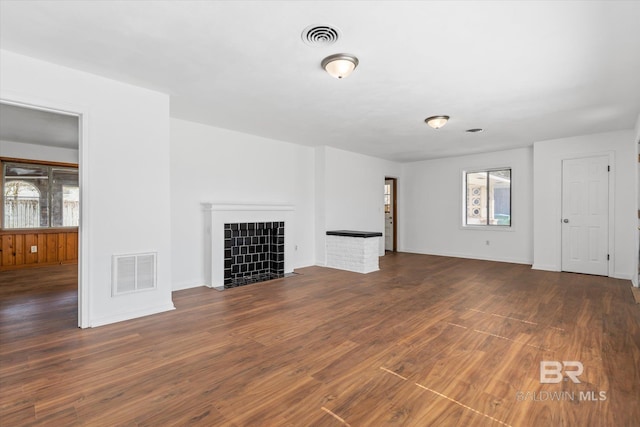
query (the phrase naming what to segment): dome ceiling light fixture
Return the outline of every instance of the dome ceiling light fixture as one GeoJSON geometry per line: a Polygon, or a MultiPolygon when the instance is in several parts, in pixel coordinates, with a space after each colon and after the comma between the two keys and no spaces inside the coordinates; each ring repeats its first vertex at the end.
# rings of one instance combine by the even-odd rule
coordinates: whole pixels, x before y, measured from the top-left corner
{"type": "Polygon", "coordinates": [[[341,53],[337,54],[331,55],[322,60],[321,65],[326,72],[334,78],[341,79],[348,77],[359,64],[359,60],[355,56],[348,54],[341,53]]]}
{"type": "Polygon", "coordinates": [[[439,115],[437,116],[432,116],[425,119],[425,121],[428,125],[434,129],[438,129],[444,126],[448,121],[450,117],[445,115],[439,115]]]}

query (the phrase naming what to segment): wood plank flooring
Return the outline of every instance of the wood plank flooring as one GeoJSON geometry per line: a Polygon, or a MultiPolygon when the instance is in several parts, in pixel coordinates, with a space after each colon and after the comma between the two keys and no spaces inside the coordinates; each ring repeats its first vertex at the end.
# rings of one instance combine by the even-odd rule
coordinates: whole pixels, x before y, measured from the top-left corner
{"type": "Polygon", "coordinates": [[[365,275],[317,267],[301,268],[296,276],[219,292],[205,287],[174,292],[175,311],[88,330],[77,329],[76,266],[61,266],[0,273],[0,426],[52,425],[57,426],[167,426],[171,425],[248,426],[640,426],[640,307],[634,303],[628,281],[574,274],[533,271],[530,266],[409,254],[388,254],[381,259],[381,271],[365,275]],[[540,361],[580,361],[584,367],[579,383],[540,384],[540,361]]]}

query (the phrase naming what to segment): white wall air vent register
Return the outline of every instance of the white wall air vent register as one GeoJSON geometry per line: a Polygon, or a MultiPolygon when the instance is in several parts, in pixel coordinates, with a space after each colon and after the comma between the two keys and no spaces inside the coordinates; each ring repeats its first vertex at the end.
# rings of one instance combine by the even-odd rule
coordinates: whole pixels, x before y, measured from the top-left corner
{"type": "Polygon", "coordinates": [[[152,290],[156,288],[156,252],[152,253],[147,253],[124,255],[116,255],[112,256],[112,296],[143,291],[152,290]]]}

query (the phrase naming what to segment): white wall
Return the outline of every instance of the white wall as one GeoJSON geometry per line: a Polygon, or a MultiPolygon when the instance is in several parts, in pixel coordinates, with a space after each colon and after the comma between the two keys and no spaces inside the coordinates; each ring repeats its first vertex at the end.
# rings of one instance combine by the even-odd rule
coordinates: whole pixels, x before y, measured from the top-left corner
{"type": "Polygon", "coordinates": [[[616,278],[631,279],[637,261],[636,242],[636,189],[633,183],[636,178],[636,149],[633,130],[626,130],[545,141],[534,143],[534,269],[558,271],[561,269],[561,203],[562,159],[585,157],[612,153],[614,158],[610,177],[613,181],[613,225],[613,247],[609,248],[611,257],[609,275],[616,278]]]}
{"type": "MultiPolygon", "coordinates": [[[[325,146],[315,148],[316,162],[316,264],[325,266],[325,251],[326,231],[343,229],[365,231],[384,232],[384,177],[398,177],[398,187],[402,188],[403,182],[400,176],[401,164],[325,146]]],[[[381,244],[380,255],[384,255],[384,246],[381,244]]]]}
{"type": "MultiPolygon", "coordinates": [[[[638,159],[636,165],[636,177],[635,181],[637,198],[636,196],[636,212],[640,212],[640,115],[639,115],[636,123],[635,130],[636,153],[635,158],[638,159]]],[[[638,255],[640,251],[640,214],[637,220],[638,231],[636,233],[636,246],[635,251],[636,255],[635,260],[635,267],[632,273],[632,281],[634,286],[640,287],[638,270],[640,270],[638,255]]]]}
{"type": "Polygon", "coordinates": [[[82,326],[94,326],[172,309],[171,294],[169,164],[169,97],[163,94],[5,51],[0,51],[0,99],[47,107],[65,111],[82,113],[82,139],[80,150],[81,201],[83,209],[81,227],[81,271],[82,289],[88,291],[79,296],[86,301],[82,317],[82,326]],[[115,254],[127,254],[141,252],[157,252],[158,283],[156,290],[111,297],[111,257],[115,254]]]}
{"type": "Polygon", "coordinates": [[[315,258],[316,265],[326,265],[326,231],[329,230],[326,225],[326,184],[325,180],[326,170],[326,158],[325,153],[327,148],[323,146],[314,148],[314,182],[315,198],[314,202],[315,218],[314,230],[315,250],[314,254],[315,258]]]}
{"type": "Polygon", "coordinates": [[[0,157],[4,157],[48,161],[70,163],[79,163],[79,150],[41,145],[16,142],[10,141],[0,140],[0,157]]]}
{"type": "Polygon", "coordinates": [[[532,153],[530,148],[524,148],[497,152],[416,162],[403,164],[404,193],[401,200],[402,212],[400,219],[404,225],[401,237],[401,251],[529,264],[532,258],[532,153]],[[512,167],[512,226],[509,230],[503,229],[474,229],[462,227],[463,171],[468,170],[501,167],[512,167]]]}
{"type": "Polygon", "coordinates": [[[174,290],[204,285],[205,281],[204,247],[205,241],[202,202],[225,203],[291,204],[295,206],[294,233],[296,250],[292,265],[297,268],[314,264],[314,148],[282,142],[177,119],[171,119],[171,225],[173,276],[174,290]]]}

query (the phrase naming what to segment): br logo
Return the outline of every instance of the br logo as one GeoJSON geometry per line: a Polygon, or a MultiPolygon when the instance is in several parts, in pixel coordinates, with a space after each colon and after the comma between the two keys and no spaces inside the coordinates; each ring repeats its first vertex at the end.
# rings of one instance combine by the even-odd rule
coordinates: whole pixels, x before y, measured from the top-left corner
{"type": "Polygon", "coordinates": [[[540,383],[560,383],[565,376],[570,379],[574,383],[578,384],[581,381],[577,378],[583,373],[584,368],[582,363],[578,361],[565,361],[561,362],[557,361],[540,361],[540,383]],[[574,369],[566,369],[568,368],[576,368],[574,369]]]}

